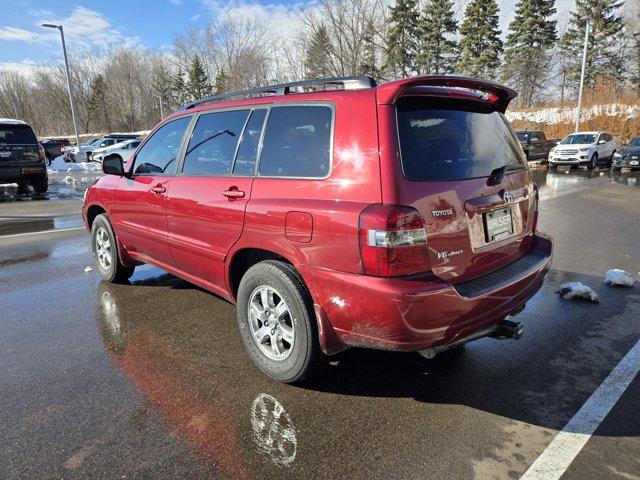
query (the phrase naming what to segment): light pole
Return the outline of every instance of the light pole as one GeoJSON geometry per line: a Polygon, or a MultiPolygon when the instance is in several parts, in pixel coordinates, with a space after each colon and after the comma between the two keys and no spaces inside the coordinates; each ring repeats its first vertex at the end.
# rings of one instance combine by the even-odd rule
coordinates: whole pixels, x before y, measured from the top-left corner
{"type": "Polygon", "coordinates": [[[575,132],[579,132],[579,128],[581,115],[582,95],[583,91],[584,81],[586,66],[587,54],[589,35],[589,30],[590,24],[589,20],[587,20],[585,28],[584,44],[582,62],[580,82],[578,96],[578,102],[576,115],[575,122],[575,132]]]}
{"type": "Polygon", "coordinates": [[[42,24],[43,27],[50,28],[58,29],[61,35],[62,45],[65,64],[66,73],[68,88],[69,98],[73,124],[78,150],[80,147],[80,142],[77,125],[74,101],[73,96],[73,89],[71,80],[70,71],[67,55],[66,45],[65,41],[63,28],[62,25],[50,24],[42,24]]]}

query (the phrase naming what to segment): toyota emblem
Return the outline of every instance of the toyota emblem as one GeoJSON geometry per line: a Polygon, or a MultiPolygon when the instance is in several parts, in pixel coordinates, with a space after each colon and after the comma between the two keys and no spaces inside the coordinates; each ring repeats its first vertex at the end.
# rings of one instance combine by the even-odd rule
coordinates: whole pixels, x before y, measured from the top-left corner
{"type": "Polygon", "coordinates": [[[512,194],[508,191],[503,191],[502,196],[503,200],[507,203],[511,203],[513,199],[512,194]]]}

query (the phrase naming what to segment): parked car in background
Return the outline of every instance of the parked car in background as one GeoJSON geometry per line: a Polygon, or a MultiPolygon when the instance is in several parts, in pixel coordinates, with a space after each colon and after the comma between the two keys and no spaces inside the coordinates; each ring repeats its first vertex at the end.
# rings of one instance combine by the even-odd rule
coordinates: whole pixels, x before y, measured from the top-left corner
{"type": "Polygon", "coordinates": [[[46,157],[49,162],[64,153],[64,148],[70,146],[71,144],[69,140],[65,138],[61,138],[59,139],[47,139],[42,141],[41,144],[45,150],[46,157]]]}
{"type": "Polygon", "coordinates": [[[143,140],[137,139],[132,140],[128,140],[94,150],[90,157],[90,161],[97,162],[102,162],[105,157],[113,155],[119,158],[122,162],[127,162],[135,150],[143,140]]]}
{"type": "Polygon", "coordinates": [[[557,141],[547,140],[546,136],[543,131],[535,130],[517,131],[516,134],[522,146],[528,161],[547,160],[548,155],[552,148],[556,146],[557,141]]]}
{"type": "Polygon", "coordinates": [[[105,281],[125,281],[140,263],[151,263],[236,303],[239,331],[250,357],[263,372],[280,381],[294,382],[308,375],[319,353],[331,354],[352,346],[419,352],[428,357],[481,337],[520,338],[523,324],[505,318],[518,312],[541,287],[551,261],[552,242],[537,230],[539,198],[529,167],[504,112],[517,92],[495,83],[462,76],[412,77],[379,85],[370,77],[322,79],[266,87],[197,100],[161,122],[126,164],[113,156],[103,159],[104,175],[87,190],[83,210],[98,271],[105,281]]]}
{"type": "Polygon", "coordinates": [[[46,165],[46,158],[44,148],[40,145],[32,128],[25,122],[18,120],[0,118],[0,183],[18,183],[18,193],[26,193],[30,184],[36,193],[45,193],[48,188],[48,179],[46,165]]]}
{"type": "Polygon", "coordinates": [[[65,150],[65,160],[70,161],[79,162],[90,161],[90,156],[94,150],[110,146],[123,141],[137,138],[137,135],[133,134],[108,134],[100,138],[95,139],[80,146],[80,148],[76,147],[72,147],[65,150]]]}
{"type": "Polygon", "coordinates": [[[599,132],[580,132],[569,135],[562,139],[557,146],[552,149],[549,155],[549,166],[554,167],[560,165],[586,165],[590,169],[595,168],[598,163],[602,162],[610,164],[613,156],[616,151],[617,144],[612,134],[598,131],[599,132]]]}
{"type": "Polygon", "coordinates": [[[618,169],[623,168],[640,169],[640,136],[637,136],[630,141],[628,145],[614,153],[612,160],[612,169],[618,169]]]}

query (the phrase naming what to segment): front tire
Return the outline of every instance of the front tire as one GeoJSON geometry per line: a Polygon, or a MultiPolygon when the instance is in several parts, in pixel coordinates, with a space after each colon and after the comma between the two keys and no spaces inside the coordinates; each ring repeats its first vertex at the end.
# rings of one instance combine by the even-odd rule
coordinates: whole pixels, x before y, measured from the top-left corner
{"type": "Polygon", "coordinates": [[[120,283],[129,279],[133,274],[135,267],[124,266],[121,262],[118,254],[116,237],[109,220],[107,214],[100,214],[94,219],[91,230],[92,248],[97,271],[104,280],[111,283],[120,283]]]}
{"type": "Polygon", "coordinates": [[[310,294],[296,270],[289,264],[280,261],[268,260],[252,266],[245,274],[240,283],[237,299],[237,318],[241,335],[246,349],[256,366],[270,377],[281,382],[290,383],[301,381],[312,372],[319,354],[319,345],[316,321],[310,294]]]}
{"type": "Polygon", "coordinates": [[[589,163],[587,164],[587,168],[591,170],[595,168],[596,168],[598,160],[598,154],[596,153],[594,153],[591,158],[589,163]]]}

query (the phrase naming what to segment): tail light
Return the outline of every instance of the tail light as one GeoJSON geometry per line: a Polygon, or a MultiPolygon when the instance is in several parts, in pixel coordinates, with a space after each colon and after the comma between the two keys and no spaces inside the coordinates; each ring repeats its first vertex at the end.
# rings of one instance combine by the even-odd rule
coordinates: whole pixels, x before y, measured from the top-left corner
{"type": "Polygon", "coordinates": [[[44,149],[42,145],[38,144],[38,155],[39,161],[44,163],[46,160],[45,150],[44,149]]]}
{"type": "Polygon", "coordinates": [[[428,271],[430,267],[424,223],[418,211],[413,208],[404,206],[375,204],[368,207],[360,214],[359,223],[359,234],[361,258],[364,274],[385,277],[408,275],[428,271]]]}

